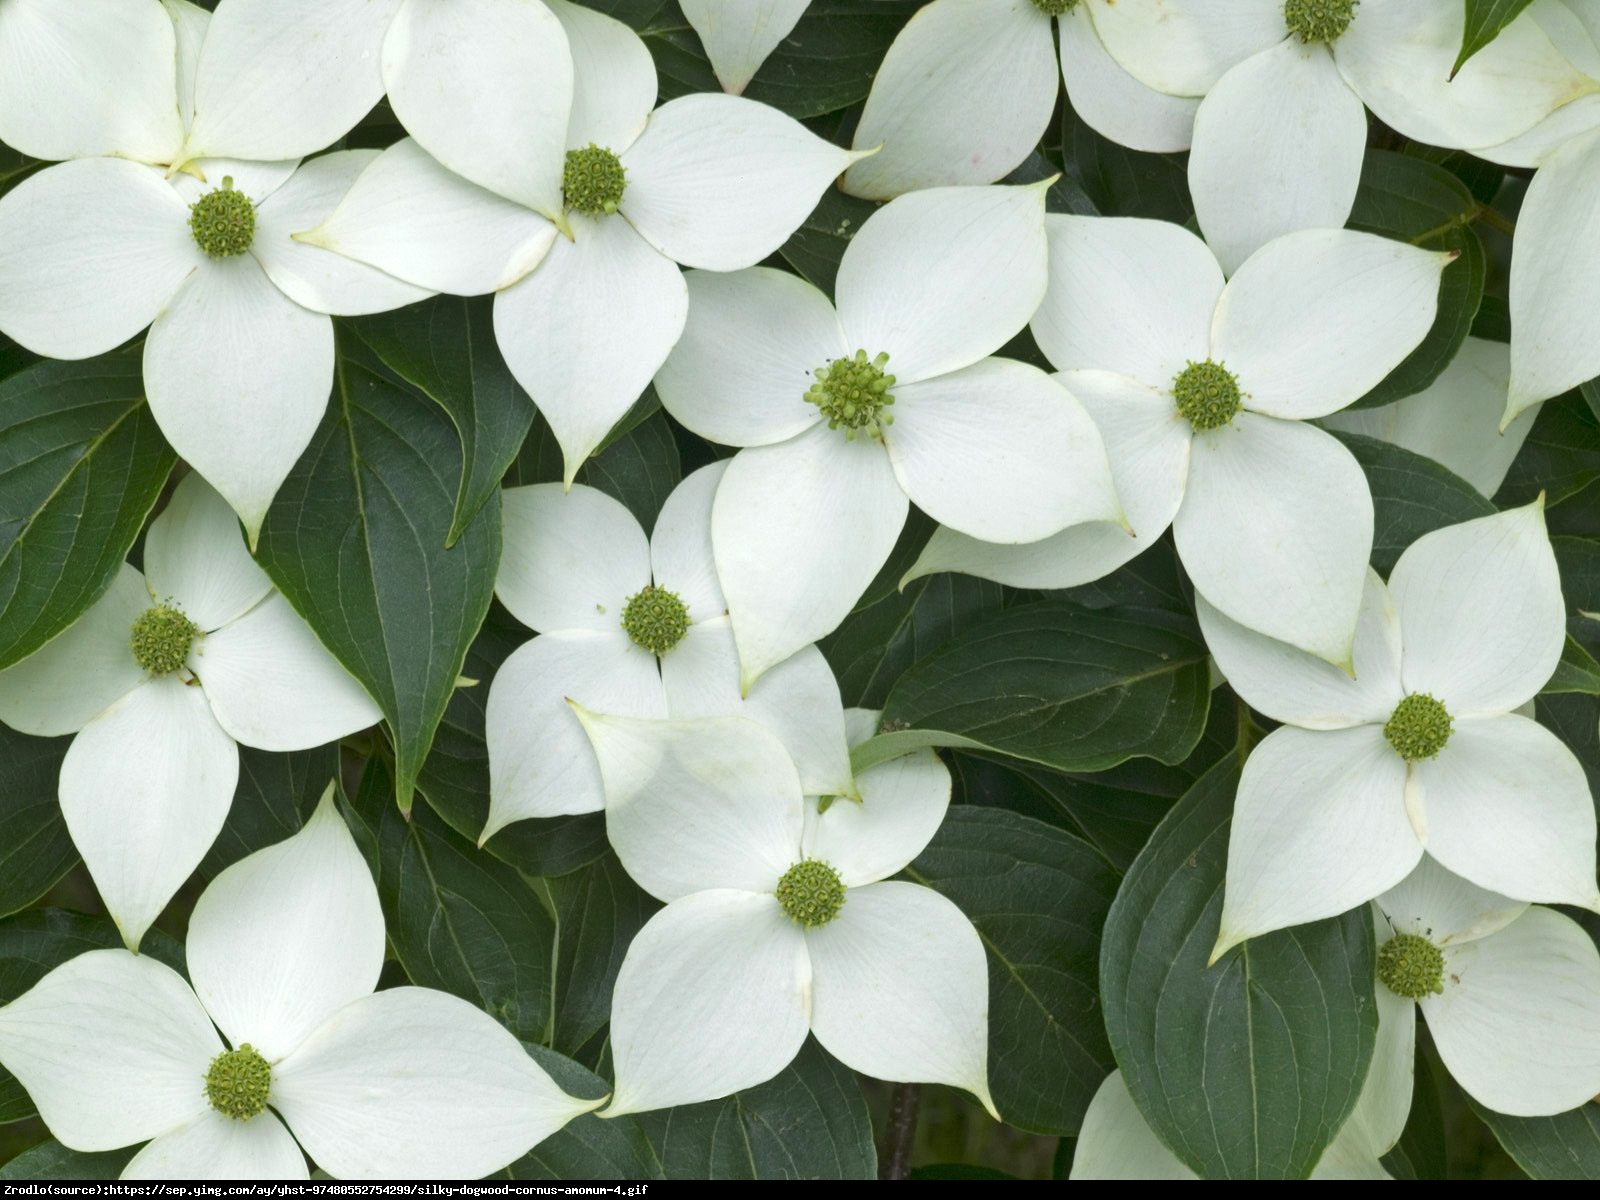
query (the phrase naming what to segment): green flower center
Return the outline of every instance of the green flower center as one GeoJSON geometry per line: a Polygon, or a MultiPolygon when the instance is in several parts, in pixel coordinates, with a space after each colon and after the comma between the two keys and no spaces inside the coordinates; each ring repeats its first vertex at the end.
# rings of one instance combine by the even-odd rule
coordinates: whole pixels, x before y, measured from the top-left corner
{"type": "Polygon", "coordinates": [[[131,648],[134,659],[145,670],[156,676],[170,675],[183,667],[194,639],[199,633],[198,627],[176,608],[168,604],[161,604],[147,610],[136,619],[131,630],[131,648]]]}
{"type": "Polygon", "coordinates": [[[234,189],[232,176],[226,176],[221,187],[208,193],[191,205],[189,224],[195,241],[206,254],[213,258],[226,258],[243,254],[252,246],[256,224],[255,208],[248,197],[234,189]]]}
{"type": "Polygon", "coordinates": [[[562,185],[565,204],[570,210],[592,215],[615,213],[625,190],[625,167],[611,150],[592,144],[566,153],[562,185]]]}
{"type": "Polygon", "coordinates": [[[262,1056],[247,1042],[233,1050],[224,1052],[213,1058],[207,1071],[205,1085],[207,1098],[215,1110],[234,1120],[247,1121],[260,1114],[266,1107],[270,1089],[271,1069],[262,1056]]]}
{"type": "Polygon", "coordinates": [[[807,859],[793,865],[781,878],[776,889],[776,896],[784,912],[798,924],[809,927],[822,927],[837,917],[845,901],[846,889],[838,873],[826,863],[815,859],[807,859]]]}
{"type": "Polygon", "coordinates": [[[816,380],[804,394],[804,399],[818,407],[831,429],[844,429],[848,440],[853,440],[862,429],[873,437],[881,437],[883,428],[893,423],[893,414],[883,411],[895,403],[890,390],[897,380],[885,371],[889,356],[884,352],[869,360],[865,350],[858,349],[853,356],[836,359],[814,372],[816,380]]]}
{"type": "Polygon", "coordinates": [[[1422,1000],[1426,995],[1443,993],[1444,958],[1441,949],[1424,937],[1413,934],[1398,934],[1379,948],[1377,959],[1378,979],[1393,993],[1412,1000],[1422,1000]]]}
{"type": "Polygon", "coordinates": [[[1453,730],[1453,720],[1443,704],[1427,693],[1411,693],[1401,700],[1384,726],[1383,733],[1397,753],[1408,762],[1436,757],[1447,743],[1453,730]]]}
{"type": "Polygon", "coordinates": [[[1333,42],[1343,34],[1351,23],[1360,0],[1284,0],[1284,20],[1289,32],[1304,44],[1333,42]]]}
{"type": "Polygon", "coordinates": [[[1222,365],[1208,359],[1202,362],[1190,361],[1174,378],[1172,390],[1177,409],[1196,432],[1208,432],[1229,424],[1241,409],[1241,395],[1237,377],[1222,365]]]}
{"type": "Polygon", "coordinates": [[[1031,0],[1035,7],[1040,11],[1051,16],[1062,16],[1072,12],[1077,6],[1080,0],[1031,0]]]}
{"type": "Polygon", "coordinates": [[[653,585],[648,585],[628,600],[622,614],[622,627],[636,645],[658,656],[664,655],[681,641],[690,625],[687,607],[676,593],[653,585]]]}

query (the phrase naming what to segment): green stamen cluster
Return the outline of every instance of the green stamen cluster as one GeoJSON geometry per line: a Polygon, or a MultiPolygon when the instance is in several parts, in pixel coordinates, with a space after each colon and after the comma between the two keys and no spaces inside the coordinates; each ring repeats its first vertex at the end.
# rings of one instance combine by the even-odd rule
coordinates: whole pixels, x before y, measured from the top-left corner
{"type": "Polygon", "coordinates": [[[1051,16],[1061,16],[1071,13],[1077,6],[1080,0],[1031,0],[1035,7],[1040,11],[1051,16]]]}
{"type": "Polygon", "coordinates": [[[1453,720],[1443,704],[1427,693],[1412,693],[1401,700],[1384,726],[1384,735],[1399,755],[1409,762],[1436,757],[1447,743],[1453,730],[1453,720]]]}
{"type": "Polygon", "coordinates": [[[1188,420],[1196,432],[1212,431],[1228,424],[1240,410],[1242,393],[1239,388],[1237,376],[1227,370],[1223,365],[1208,359],[1202,362],[1189,361],[1184,369],[1174,377],[1172,391],[1179,413],[1188,420]]]}
{"type": "Polygon", "coordinates": [[[1304,44],[1333,42],[1343,34],[1350,24],[1360,0],[1286,0],[1284,7],[1284,20],[1289,32],[1304,44]]]}
{"type": "Polygon", "coordinates": [[[588,147],[568,151],[565,158],[562,187],[565,204],[570,210],[592,215],[615,213],[626,188],[625,169],[614,152],[591,143],[588,147]]]}
{"type": "Polygon", "coordinates": [[[199,628],[176,608],[165,603],[148,609],[137,618],[132,626],[130,642],[134,659],[145,670],[156,676],[169,675],[183,667],[194,639],[199,632],[199,628]]]}
{"type": "Polygon", "coordinates": [[[648,585],[628,600],[622,614],[622,627],[636,645],[658,656],[664,655],[681,641],[690,625],[687,607],[676,593],[653,585],[648,585]]]}
{"type": "Polygon", "coordinates": [[[249,198],[234,189],[232,177],[224,177],[222,187],[209,192],[191,205],[190,226],[195,241],[208,256],[215,258],[233,257],[245,252],[252,246],[256,224],[255,209],[249,198]]]}
{"type": "Polygon", "coordinates": [[[225,1116],[238,1121],[248,1121],[265,1110],[269,1093],[271,1072],[269,1064],[249,1043],[243,1043],[236,1049],[219,1054],[212,1060],[207,1073],[205,1085],[207,1098],[214,1109],[225,1116]]]}
{"type": "Polygon", "coordinates": [[[1380,947],[1377,958],[1378,979],[1393,993],[1412,1000],[1422,1000],[1426,995],[1443,993],[1444,958],[1441,950],[1426,938],[1415,934],[1398,934],[1380,947]]]}
{"type": "Polygon", "coordinates": [[[845,901],[846,889],[838,873],[826,863],[815,859],[808,859],[797,863],[786,872],[777,885],[776,896],[784,912],[798,924],[812,928],[824,926],[837,917],[845,901]]]}
{"type": "Polygon", "coordinates": [[[893,414],[882,411],[895,403],[891,391],[896,377],[884,371],[889,356],[883,352],[869,360],[865,350],[858,349],[853,356],[836,359],[814,372],[817,381],[808,388],[803,398],[818,407],[831,429],[845,428],[847,440],[854,440],[858,432],[866,428],[872,437],[881,437],[882,428],[893,424],[893,414]]]}

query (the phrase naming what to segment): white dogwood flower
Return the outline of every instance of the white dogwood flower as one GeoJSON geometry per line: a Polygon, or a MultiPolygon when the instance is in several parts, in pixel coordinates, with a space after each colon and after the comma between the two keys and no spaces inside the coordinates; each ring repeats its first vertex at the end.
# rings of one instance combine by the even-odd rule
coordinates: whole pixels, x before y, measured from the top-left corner
{"type": "Polygon", "coordinates": [[[738,658],[711,550],[711,501],[727,464],[719,461],[691,474],[667,497],[649,539],[624,505],[592,487],[540,484],[503,491],[504,546],[495,592],[513,615],[539,634],[502,663],[491,686],[485,714],[490,768],[490,810],[482,841],[516,819],[600,811],[605,805],[600,773],[569,699],[596,711],[622,716],[664,718],[746,715],[772,729],[794,757],[807,795],[854,794],[838,686],[826,661],[814,646],[805,647],[770,672],[741,700],[738,658]]]}
{"type": "Polygon", "coordinates": [[[69,628],[29,657],[0,673],[0,721],[24,733],[42,736],[76,735],[60,767],[59,795],[67,828],[125,942],[136,950],[141,937],[211,847],[231,807],[239,770],[237,743],[278,752],[318,746],[376,723],[381,713],[361,687],[325,649],[250,557],[234,515],[198,475],[189,475],[178,487],[164,512],[151,523],[144,545],[144,573],[125,563],[102,596],[69,628]]]}
{"type": "Polygon", "coordinates": [[[680,0],[680,8],[700,39],[719,82],[726,92],[736,95],[741,94],[769,55],[796,26],[808,7],[809,0],[680,0]]]}
{"type": "Polygon", "coordinates": [[[565,1095],[508,1031],[482,1010],[448,993],[409,985],[376,992],[387,940],[376,885],[334,803],[331,783],[310,821],[294,836],[249,855],[221,872],[199,897],[189,921],[185,958],[191,983],[163,963],[119,949],[88,951],[58,967],[0,1011],[0,1060],[25,1086],[54,1137],[72,1149],[94,1153],[146,1142],[121,1173],[124,1179],[308,1179],[305,1154],[336,1179],[478,1178],[502,1168],[598,1102],[565,1095]]]}
{"type": "Polygon", "coordinates": [[[430,289],[466,295],[495,292],[496,339],[512,373],[537,402],[564,452],[566,484],[641,393],[682,333],[688,301],[679,263],[721,272],[747,267],[775,251],[811,212],[824,188],[858,155],[833,146],[775,109],[733,96],[702,94],[681,97],[653,111],[658,87],[653,60],[639,36],[616,20],[561,0],[550,0],[578,71],[538,73],[519,65],[523,87],[538,89],[552,118],[536,125],[510,127],[486,152],[487,162],[452,152],[446,132],[476,120],[476,100],[430,140],[408,121],[413,138],[394,144],[364,173],[328,220],[300,237],[430,289]]]}
{"type": "MultiPolygon", "coordinates": [[[[630,876],[667,906],[648,921],[628,948],[613,994],[610,1034],[616,1086],[606,1117],[712,1099],[764,1082],[787,1066],[810,1033],[847,1067],[881,1079],[949,1084],[971,1092],[994,1114],[987,1084],[988,976],[983,946],[965,914],[937,892],[916,884],[888,880],[925,848],[944,818],[951,787],[949,772],[930,750],[871,767],[857,777],[862,800],[837,799],[824,808],[804,797],[796,770],[780,741],[757,723],[739,717],[660,722],[598,715],[578,709],[605,780],[607,836],[630,876]]],[[[856,743],[870,735],[874,714],[855,712],[850,735],[856,743]]]]}
{"type": "Polygon", "coordinates": [[[1095,25],[1113,6],[1113,0],[936,0],[918,11],[893,42],[876,75],[852,143],[861,150],[882,146],[881,153],[853,165],[845,175],[844,190],[870,199],[884,199],[929,186],[993,183],[1024,161],[1044,135],[1064,80],[1070,105],[1087,124],[1116,143],[1138,150],[1165,152],[1187,150],[1198,100],[1167,95],[1145,85],[1118,65],[1102,43],[1095,25]],[[1059,58],[1051,27],[1059,30],[1059,58]]]}
{"type": "Polygon", "coordinates": [[[1355,648],[1353,678],[1313,657],[1246,629],[1197,597],[1200,627],[1221,671],[1246,703],[1282,724],[1255,747],[1244,767],[1233,814],[1221,927],[1213,957],[1254,935],[1342,913],[1400,883],[1426,854],[1473,884],[1519,900],[1568,903],[1600,909],[1595,872],[1596,813],[1583,767],[1556,735],[1518,712],[1555,672],[1565,638],[1565,605],[1540,503],[1429,532],[1405,550],[1386,584],[1368,572],[1355,648]]]}
{"type": "Polygon", "coordinates": [[[690,272],[691,309],[684,336],[655,378],[662,403],[684,426],[711,440],[740,447],[718,490],[713,510],[713,544],[747,687],[768,668],[837,627],[884,564],[902,530],[910,501],[947,526],[994,542],[1031,542],[1081,522],[1119,521],[1122,516],[1100,434],[1075,398],[1034,366],[990,356],[1020,330],[1046,292],[1043,186],[932,189],[902,196],[869,217],[844,252],[836,284],[837,310],[819,290],[795,276],[764,267],[727,275],[690,272]]]}
{"type": "Polygon", "coordinates": [[[955,526],[936,531],[908,578],[951,569],[1019,587],[1064,588],[1098,579],[1134,557],[1172,525],[1179,554],[1198,592],[1232,619],[1336,663],[1347,665],[1373,536],[1372,501],[1362,468],[1337,439],[1308,423],[1353,403],[1383,379],[1424,338],[1435,318],[1440,274],[1452,257],[1372,235],[1338,230],[1306,231],[1277,239],[1255,254],[1228,282],[1206,244],[1179,226],[1155,220],[1047,217],[1051,286],[1030,326],[1040,347],[1096,422],[1103,436],[1134,539],[1106,526],[1079,526],[1026,546],[989,545],[955,526]]]}

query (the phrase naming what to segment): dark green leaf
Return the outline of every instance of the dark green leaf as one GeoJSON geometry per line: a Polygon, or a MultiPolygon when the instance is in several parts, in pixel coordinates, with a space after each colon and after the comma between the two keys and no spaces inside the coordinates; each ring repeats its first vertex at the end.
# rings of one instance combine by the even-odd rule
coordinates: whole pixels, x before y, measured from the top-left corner
{"type": "Polygon", "coordinates": [[[1439,1089],[1430,1058],[1417,1047],[1411,1108],[1399,1142],[1380,1161],[1396,1179],[1446,1179],[1448,1170],[1445,1125],[1439,1089]]]}
{"type": "Polygon", "coordinates": [[[1232,802],[1239,773],[1232,757],[1209,771],[1163,821],[1124,879],[1105,926],[1100,979],[1109,1037],[1130,1092],[1160,1138],[1195,1171],[1207,1178],[1306,1178],[1355,1106],[1373,1053],[1378,1013],[1372,997],[1375,952],[1371,918],[1365,905],[1343,916],[1257,937],[1205,966],[1218,931],[1232,802]]]}
{"type": "Polygon", "coordinates": [[[1188,190],[1186,155],[1145,153],[1124,148],[1092,130],[1068,105],[1063,110],[1062,147],[1067,176],[1101,213],[1157,219],[1186,225],[1195,214],[1188,190]]]}
{"type": "Polygon", "coordinates": [[[1600,419],[1575,392],[1543,404],[1495,499],[1502,509],[1530,502],[1541,492],[1545,493],[1547,506],[1555,507],[1587,490],[1600,478],[1600,419]]]}
{"type": "Polygon", "coordinates": [[[1454,78],[1468,60],[1491,43],[1505,27],[1518,17],[1532,0],[1463,0],[1465,11],[1463,33],[1460,50],[1450,72],[1450,78],[1454,78]]]}
{"type": "Polygon", "coordinates": [[[1374,502],[1374,538],[1371,562],[1378,571],[1387,576],[1405,548],[1422,535],[1445,526],[1491,514],[1496,510],[1475,488],[1433,460],[1390,443],[1358,435],[1336,432],[1335,436],[1349,448],[1366,473],[1374,502]]]}
{"type": "Polygon", "coordinates": [[[834,188],[828,188],[824,193],[817,206],[779,251],[781,255],[795,271],[831,298],[840,262],[847,246],[866,220],[879,206],[873,202],[848,195],[834,188]]]}
{"type": "Polygon", "coordinates": [[[461,671],[466,652],[491,601],[500,548],[499,494],[494,492],[453,547],[446,548],[461,472],[461,445],[445,412],[420,392],[389,373],[352,336],[344,334],[329,411],[308,448],[279,491],[262,530],[257,556],[271,577],[328,648],[375,698],[389,723],[396,753],[396,797],[401,809],[409,811],[415,782],[461,671]]]}
{"type": "Polygon", "coordinates": [[[1600,799],[1600,698],[1584,695],[1569,694],[1565,695],[1540,695],[1536,700],[1537,719],[1558,736],[1573,752],[1586,773],[1592,795],[1600,799]]]}
{"type": "Polygon", "coordinates": [[[1578,693],[1590,695],[1600,695],[1600,664],[1590,652],[1570,635],[1565,642],[1562,656],[1552,677],[1541,690],[1545,693],[1578,693]]]}
{"type": "Polygon", "coordinates": [[[13,913],[35,902],[80,860],[65,824],[57,796],[60,765],[73,738],[41,738],[26,736],[0,724],[0,915],[13,913]]]}
{"type": "MultiPolygon", "coordinates": [[[[636,1117],[602,1118],[590,1114],[575,1119],[510,1166],[509,1178],[525,1180],[650,1180],[663,1178],[655,1152],[636,1117]]],[[[537,1044],[528,1044],[528,1051],[567,1093],[584,1098],[599,1098],[609,1093],[610,1085],[576,1062],[537,1044]]]]}
{"type": "Polygon", "coordinates": [[[1592,379],[1580,385],[1580,392],[1598,421],[1600,421],[1600,379],[1592,379]]]}
{"type": "Polygon", "coordinates": [[[1468,1098],[1471,1108],[1491,1129],[1500,1143],[1522,1169],[1535,1179],[1562,1180],[1600,1180],[1600,1105],[1589,1103],[1568,1112],[1548,1117],[1511,1117],[1485,1108],[1468,1098]]]}
{"type": "Polygon", "coordinates": [[[282,841],[299,831],[329,784],[335,781],[339,771],[339,747],[332,744],[310,750],[288,753],[273,753],[240,745],[239,750],[239,780],[225,824],[200,865],[200,873],[209,878],[250,853],[282,841]]]}
{"type": "Polygon", "coordinates": [[[177,460],[157,428],[144,399],[140,357],[126,352],[80,362],[43,362],[0,381],[0,668],[21,660],[66,628],[104,592],[133,544],[177,460]]]}
{"type": "Polygon", "coordinates": [[[35,172],[49,165],[41,160],[31,158],[0,143],[0,195],[3,195],[35,172]]]}
{"type": "MultiPolygon", "coordinates": [[[[581,466],[575,481],[598,489],[625,504],[648,534],[665,499],[682,479],[680,461],[671,426],[659,406],[652,387],[605,441],[600,450],[581,466]]],[[[508,486],[561,481],[562,475],[562,454],[548,425],[541,417],[536,423],[506,480],[508,486]]]]}
{"type": "Polygon", "coordinates": [[[1076,1134],[1089,1101],[1113,1065],[1097,993],[1100,931],[1117,888],[1117,874],[1092,847],[1049,825],[999,809],[965,806],[953,808],[931,843],[907,870],[908,876],[950,898],[970,918],[989,954],[989,1080],[994,1102],[1008,1125],[1044,1134],[1076,1134]]]}
{"type": "Polygon", "coordinates": [[[49,1180],[104,1181],[116,1180],[137,1151],[136,1146],[106,1152],[92,1153],[73,1150],[52,1139],[30,1148],[0,1167],[0,1180],[13,1181],[49,1180]]]}

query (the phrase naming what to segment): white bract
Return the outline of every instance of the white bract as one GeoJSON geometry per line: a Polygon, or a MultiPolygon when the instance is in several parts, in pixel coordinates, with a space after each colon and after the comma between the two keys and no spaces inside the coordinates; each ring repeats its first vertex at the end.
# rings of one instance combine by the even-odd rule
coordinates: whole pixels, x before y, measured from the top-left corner
{"type": "Polygon", "coordinates": [[[1113,6],[1113,0],[934,0],[914,16],[891,46],[876,75],[852,143],[863,151],[882,145],[880,154],[853,165],[845,175],[844,190],[870,199],[886,199],[927,186],[993,183],[1023,162],[1045,134],[1064,79],[1070,106],[1088,125],[1119,144],[1147,152],[1187,150],[1198,100],[1170,96],[1147,86],[1119,66],[1101,42],[1095,25],[1113,6]],[[1052,26],[1059,26],[1059,59],[1052,36],[1052,26]]]}
{"type": "Polygon", "coordinates": [[[719,82],[726,92],[736,95],[741,94],[769,55],[797,25],[810,0],[680,0],[680,8],[700,39],[719,82]]]}
{"type": "Polygon", "coordinates": [[[1370,487],[1357,461],[1335,438],[1308,423],[1356,401],[1384,378],[1425,337],[1435,318],[1440,273],[1453,258],[1372,235],[1338,230],[1305,231],[1274,240],[1227,280],[1206,244],[1179,226],[1150,220],[1053,216],[1047,218],[1051,286],[1030,327],[1039,345],[1101,430],[1134,538],[1106,526],[1080,526],[1026,546],[990,545],[949,522],[932,537],[908,579],[949,569],[1020,587],[1063,588],[1095,580],[1126,563],[1173,526],[1178,551],[1198,593],[1234,620],[1331,661],[1347,665],[1374,532],[1370,487]]]}
{"type": "Polygon", "coordinates": [[[1038,368],[989,356],[1021,330],[1045,293],[1044,188],[1039,186],[932,189],[900,197],[869,217],[844,252],[836,283],[837,312],[819,290],[795,276],[763,267],[732,274],[689,273],[690,317],[682,339],[655,378],[663,406],[686,427],[714,441],[745,447],[728,466],[713,507],[713,548],[748,688],[764,671],[835,629],[888,559],[912,502],[945,525],[993,542],[1032,542],[1080,522],[1118,522],[1122,516],[1100,434],[1075,398],[1038,368]]]}
{"type": "Polygon", "coordinates": [[[1343,226],[1356,196],[1367,139],[1367,108],[1393,129],[1422,143],[1472,151],[1523,133],[1554,110],[1600,89],[1600,83],[1568,62],[1529,14],[1520,16],[1451,76],[1463,38],[1465,8],[1459,0],[1117,0],[1095,10],[1097,27],[1115,61],[1145,84],[1173,96],[1204,97],[1195,116],[1188,175],[1199,225],[1228,272],[1274,237],[1300,229],[1343,226]]]}
{"type": "MultiPolygon", "coordinates": [[[[607,835],[627,871],[641,886],[666,903],[630,943],[613,995],[610,1033],[617,1086],[606,1116],[710,1100],[761,1083],[788,1066],[810,1033],[845,1066],[881,1079],[949,1084],[969,1090],[994,1114],[987,1084],[988,982],[985,954],[975,929],[951,901],[918,884],[887,881],[926,847],[945,815],[951,788],[949,772],[929,750],[881,764],[857,776],[862,801],[839,799],[824,808],[803,797],[798,775],[782,745],[763,727],[742,717],[652,722],[579,711],[605,779],[607,835]]],[[[858,743],[870,733],[873,714],[855,713],[850,734],[858,743]]]]}
{"type": "Polygon", "coordinates": [[[364,173],[328,220],[300,237],[432,290],[468,295],[495,292],[496,339],[513,374],[539,405],[564,453],[566,484],[648,384],[683,330],[688,301],[679,263],[722,272],[747,267],[775,251],[810,213],[822,191],[857,155],[831,145],[775,109],[733,96],[700,94],[679,98],[653,111],[657,90],[654,63],[640,38],[619,21],[560,0],[550,0],[555,17],[545,46],[560,49],[561,69],[535,74],[516,56],[492,58],[452,118],[425,131],[396,106],[413,138],[395,143],[364,173]],[[507,130],[493,147],[482,147],[476,89],[497,86],[502,75],[540,93],[540,112],[507,130]]]}
{"type": "Polygon", "coordinates": [[[192,986],[164,963],[122,950],[94,950],[65,962],[0,1011],[0,1061],[24,1085],[53,1136],[71,1149],[95,1153],[147,1142],[121,1173],[124,1179],[308,1179],[304,1152],[333,1177],[346,1179],[477,1178],[505,1167],[571,1119],[602,1104],[564,1094],[510,1033],[480,1009],[442,991],[407,986],[374,992],[385,958],[385,929],[375,884],[335,805],[331,783],[312,818],[291,838],[251,854],[221,872],[201,895],[190,918],[185,955],[192,986]]]}
{"type": "Polygon", "coordinates": [[[321,645],[248,554],[233,512],[196,474],[179,484],[165,511],[152,522],[145,540],[143,573],[124,563],[104,594],[68,629],[29,657],[0,673],[0,721],[24,733],[42,736],[76,735],[62,763],[58,791],[67,828],[125,942],[132,948],[211,847],[231,807],[239,770],[237,744],[284,752],[321,745],[377,722],[378,707],[321,645]]]}
{"type": "Polygon", "coordinates": [[[770,728],[790,750],[807,795],[854,794],[838,687],[820,651],[809,645],[771,671],[741,699],[738,658],[711,554],[711,500],[726,466],[717,462],[690,475],[668,496],[649,539],[624,505],[591,487],[542,484],[503,491],[504,547],[495,591],[512,615],[541,634],[513,653],[497,671],[487,702],[486,733],[490,770],[490,809],[483,840],[516,819],[598,811],[605,807],[601,776],[581,726],[566,702],[570,699],[598,712],[635,717],[749,716],[770,728]]]}
{"type": "Polygon", "coordinates": [[[1482,887],[1520,900],[1568,903],[1597,909],[1594,806],[1582,765],[1554,734],[1516,710],[1533,698],[1557,667],[1565,637],[1565,608],[1541,502],[1424,534],[1402,554],[1386,586],[1374,571],[1367,576],[1354,655],[1355,677],[1244,628],[1198,598],[1200,627],[1221,671],[1246,703],[1283,724],[1254,748],[1243,770],[1233,815],[1221,926],[1213,958],[1250,936],[1343,913],[1399,884],[1427,854],[1456,874],[1482,887]]]}

